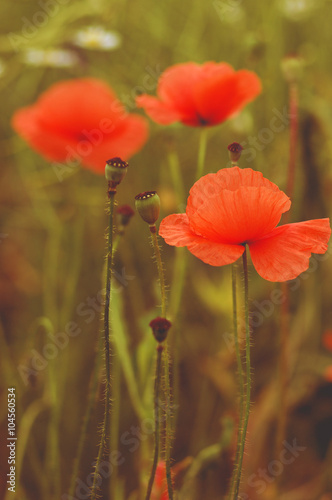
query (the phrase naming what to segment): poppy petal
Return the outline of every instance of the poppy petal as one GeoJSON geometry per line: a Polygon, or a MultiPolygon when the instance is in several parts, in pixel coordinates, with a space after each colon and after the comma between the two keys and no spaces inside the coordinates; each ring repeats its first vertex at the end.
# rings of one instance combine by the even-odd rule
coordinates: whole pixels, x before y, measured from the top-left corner
{"type": "Polygon", "coordinates": [[[146,94],[142,94],[136,98],[136,105],[140,108],[144,108],[146,113],[152,120],[161,125],[168,125],[181,120],[181,114],[176,110],[168,104],[161,101],[158,98],[150,96],[146,94]]]}
{"type": "Polygon", "coordinates": [[[204,120],[211,125],[215,125],[224,121],[239,111],[248,103],[255,99],[261,92],[262,88],[260,80],[255,73],[245,70],[241,70],[228,75],[222,75],[216,78],[209,80],[203,80],[195,86],[195,92],[194,97],[197,110],[204,120]]]}
{"type": "Polygon", "coordinates": [[[328,366],[324,371],[324,377],[328,382],[332,383],[332,365],[328,366]]]}
{"type": "Polygon", "coordinates": [[[224,168],[213,174],[208,174],[199,179],[192,187],[190,190],[190,195],[188,199],[187,214],[189,217],[204,203],[208,200],[210,196],[219,195],[220,191],[225,189],[233,191],[237,190],[240,186],[257,187],[265,187],[274,191],[282,193],[277,185],[265,178],[264,178],[262,173],[249,168],[242,169],[238,167],[232,167],[230,168],[224,168]]]}
{"type": "Polygon", "coordinates": [[[167,244],[180,247],[186,246],[190,252],[204,262],[214,266],[220,266],[229,264],[234,262],[241,256],[244,251],[244,246],[240,245],[234,245],[215,242],[202,237],[191,231],[188,218],[186,214],[174,214],[164,218],[160,225],[159,233],[164,239],[167,244]]]}
{"type": "Polygon", "coordinates": [[[329,219],[326,218],[285,225],[275,228],[270,234],[259,240],[249,244],[250,252],[253,264],[256,270],[264,279],[275,282],[292,280],[309,268],[309,259],[312,253],[322,254],[326,252],[328,247],[328,243],[331,233],[329,219]]]}
{"type": "Polygon", "coordinates": [[[57,83],[50,87],[38,100],[33,106],[37,109],[41,125],[45,126],[50,130],[64,132],[74,132],[79,131],[85,128],[85,124],[88,122],[90,129],[101,127],[101,119],[107,119],[113,122],[121,118],[125,112],[124,108],[117,98],[112,90],[105,82],[91,78],[85,78],[81,79],[65,81],[57,83]]]}
{"type": "Polygon", "coordinates": [[[190,222],[190,227],[195,233],[218,242],[230,244],[242,244],[260,238],[271,231],[278,223],[282,214],[290,208],[290,199],[273,184],[263,178],[262,174],[249,169],[242,170],[236,167],[214,174],[209,174],[198,181],[190,193],[186,212],[190,222]]]}
{"type": "Polygon", "coordinates": [[[326,330],[323,335],[322,338],[322,343],[325,348],[331,351],[332,351],[332,330],[326,330]]]}
{"type": "Polygon", "coordinates": [[[114,129],[114,131],[104,135],[101,143],[92,148],[91,153],[84,158],[82,158],[82,163],[89,167],[91,167],[95,172],[104,174],[105,162],[108,158],[119,157],[125,160],[129,158],[141,149],[147,140],[148,136],[148,125],[146,119],[138,115],[131,114],[123,121],[120,128],[118,125],[114,129]]]}
{"type": "Polygon", "coordinates": [[[12,119],[12,126],[31,147],[43,155],[46,159],[61,162],[65,161],[66,157],[69,153],[69,149],[75,146],[75,141],[70,139],[66,134],[49,134],[45,133],[45,128],[41,125],[39,117],[39,110],[34,106],[30,107],[22,108],[15,113],[12,119]]]}
{"type": "Polygon", "coordinates": [[[167,69],[161,76],[159,81],[157,90],[158,98],[152,97],[145,94],[136,98],[136,102],[139,107],[143,107],[152,120],[160,124],[166,125],[179,121],[187,125],[196,126],[205,125],[209,125],[198,112],[196,103],[195,92],[195,85],[199,86],[201,81],[210,81],[217,78],[221,79],[233,74],[234,72],[233,68],[227,63],[220,63],[208,62],[202,65],[190,62],[175,65],[167,69]]]}
{"type": "Polygon", "coordinates": [[[157,92],[161,99],[178,111],[181,115],[181,121],[185,124],[195,126],[207,124],[200,115],[197,108],[195,94],[195,89],[202,82],[207,82],[212,81],[217,78],[221,79],[235,72],[228,63],[220,63],[208,62],[202,65],[190,62],[190,63],[174,65],[163,73],[159,83],[157,92]]]}
{"type": "Polygon", "coordinates": [[[13,115],[12,122],[13,128],[37,151],[48,159],[75,167],[80,164],[102,174],[104,170],[105,161],[112,156],[118,156],[127,159],[139,150],[147,140],[148,128],[145,118],[127,113],[122,105],[117,99],[111,88],[104,82],[92,78],[63,81],[53,85],[43,94],[34,105],[19,110],[13,115]]]}
{"type": "Polygon", "coordinates": [[[158,83],[157,93],[158,98],[153,97],[144,94],[136,98],[136,102],[139,107],[143,107],[147,114],[156,122],[160,124],[167,125],[179,121],[187,121],[194,125],[200,125],[199,119],[197,115],[195,104],[193,99],[192,90],[193,83],[197,81],[201,76],[202,72],[202,67],[195,63],[188,63],[175,65],[167,69],[161,76],[158,83]]]}
{"type": "Polygon", "coordinates": [[[113,126],[111,120],[108,127],[103,127],[103,133],[100,129],[87,127],[84,133],[80,136],[74,136],[70,134],[50,133],[46,134],[36,117],[35,107],[23,109],[16,113],[14,126],[31,146],[49,160],[76,166],[81,164],[100,174],[104,173],[105,162],[109,157],[118,156],[126,160],[142,148],[148,138],[148,125],[146,119],[137,115],[131,114],[113,126]]]}

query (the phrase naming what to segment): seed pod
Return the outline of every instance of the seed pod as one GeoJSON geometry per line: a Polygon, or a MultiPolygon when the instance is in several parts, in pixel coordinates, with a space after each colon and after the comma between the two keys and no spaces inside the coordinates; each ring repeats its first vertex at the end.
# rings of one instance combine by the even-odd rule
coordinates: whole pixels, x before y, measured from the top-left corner
{"type": "Polygon", "coordinates": [[[159,216],[160,210],[160,199],[156,191],[149,191],[138,194],[135,198],[135,205],[137,210],[144,221],[150,225],[154,225],[157,220],[159,216]]]}
{"type": "Polygon", "coordinates": [[[115,189],[117,185],[121,183],[127,171],[128,163],[124,161],[120,157],[116,157],[109,160],[107,160],[105,168],[105,176],[109,184],[109,188],[115,189]]]}
{"type": "Polygon", "coordinates": [[[152,329],[153,334],[157,342],[161,343],[162,342],[167,338],[168,331],[172,325],[170,321],[165,318],[157,317],[150,322],[149,325],[152,329]]]}
{"type": "Polygon", "coordinates": [[[240,143],[234,142],[228,146],[229,156],[230,159],[233,164],[236,164],[238,161],[240,159],[243,148],[240,143]]]}

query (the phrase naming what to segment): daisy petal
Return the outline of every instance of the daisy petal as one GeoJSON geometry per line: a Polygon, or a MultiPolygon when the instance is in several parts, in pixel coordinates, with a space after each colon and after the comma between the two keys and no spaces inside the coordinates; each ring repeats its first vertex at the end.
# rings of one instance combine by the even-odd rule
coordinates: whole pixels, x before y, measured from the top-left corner
{"type": "Polygon", "coordinates": [[[284,225],[276,228],[268,235],[261,239],[249,244],[250,252],[253,264],[257,271],[264,279],[275,282],[280,282],[294,279],[300,274],[308,269],[309,265],[309,259],[312,253],[322,254],[326,252],[328,247],[328,243],[331,233],[329,218],[284,225]]]}
{"type": "Polygon", "coordinates": [[[229,264],[234,262],[241,256],[244,251],[244,246],[238,245],[225,244],[211,241],[198,235],[191,231],[189,224],[188,218],[186,214],[176,214],[166,217],[160,224],[159,234],[164,238],[167,244],[181,247],[186,246],[190,252],[204,262],[214,266],[220,266],[229,264]]]}

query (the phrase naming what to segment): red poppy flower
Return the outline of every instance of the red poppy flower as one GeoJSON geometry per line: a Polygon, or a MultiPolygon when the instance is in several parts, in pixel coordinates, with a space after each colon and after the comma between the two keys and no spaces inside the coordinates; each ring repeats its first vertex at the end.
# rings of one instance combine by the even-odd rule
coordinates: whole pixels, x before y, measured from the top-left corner
{"type": "Polygon", "coordinates": [[[270,281],[285,281],[293,279],[309,267],[309,259],[312,253],[322,254],[326,252],[331,232],[329,219],[320,219],[284,225],[276,227],[283,213],[289,210],[292,201],[276,185],[264,178],[262,174],[249,168],[245,169],[234,167],[221,170],[215,174],[208,174],[197,181],[191,189],[185,214],[176,214],[166,217],[160,224],[160,234],[168,244],[176,246],[187,246],[189,251],[204,262],[214,266],[226,265],[236,261],[243,254],[246,243],[249,247],[252,260],[257,272],[264,278],[270,281]]]}
{"type": "Polygon", "coordinates": [[[136,98],[136,102],[139,107],[143,107],[152,120],[164,126],[178,121],[191,126],[208,126],[217,125],[241,110],[244,106],[255,98],[261,91],[261,83],[256,74],[247,70],[236,71],[227,63],[208,62],[202,65],[191,62],[175,65],[167,69],[160,77],[157,90],[158,98],[144,94],[136,98]]]}
{"type": "Polygon", "coordinates": [[[330,329],[324,332],[322,339],[323,346],[327,349],[331,351],[332,351],[332,330],[330,329]]]}
{"type": "Polygon", "coordinates": [[[157,466],[154,483],[151,500],[169,500],[167,489],[166,472],[166,464],[164,461],[160,461],[157,466]]]}
{"type": "Polygon", "coordinates": [[[323,375],[325,379],[326,381],[327,379],[327,381],[332,383],[332,365],[328,366],[325,370],[323,375]]]}
{"type": "Polygon", "coordinates": [[[127,159],[139,150],[147,140],[148,128],[145,118],[132,114],[128,114],[111,89],[105,82],[90,78],[65,81],[54,84],[42,95],[35,104],[17,111],[14,115],[12,121],[13,128],[28,142],[30,146],[49,160],[62,163],[73,164],[80,164],[98,173],[103,174],[106,160],[112,157],[119,157],[127,159]]]}

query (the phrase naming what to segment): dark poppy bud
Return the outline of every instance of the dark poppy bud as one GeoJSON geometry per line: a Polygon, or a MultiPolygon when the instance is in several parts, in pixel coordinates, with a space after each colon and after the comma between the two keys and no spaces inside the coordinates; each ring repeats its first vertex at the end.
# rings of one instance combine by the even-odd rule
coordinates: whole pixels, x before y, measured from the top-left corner
{"type": "Polygon", "coordinates": [[[168,331],[172,325],[170,321],[165,318],[157,317],[150,322],[149,325],[152,328],[153,334],[157,342],[161,343],[162,342],[167,338],[168,331]]]}
{"type": "Polygon", "coordinates": [[[115,188],[123,179],[127,171],[128,163],[124,161],[118,157],[116,157],[106,161],[105,172],[105,176],[110,185],[111,188],[115,188]]]}
{"type": "Polygon", "coordinates": [[[237,163],[241,156],[241,155],[243,148],[240,143],[234,142],[228,146],[229,156],[232,163],[237,163]]]}
{"type": "Polygon", "coordinates": [[[130,220],[134,215],[135,213],[133,209],[128,205],[121,205],[116,209],[116,213],[118,221],[118,225],[123,226],[127,226],[130,220]]]}
{"type": "Polygon", "coordinates": [[[135,205],[137,210],[144,221],[150,225],[154,225],[157,220],[159,216],[160,210],[160,199],[156,191],[148,191],[150,192],[145,192],[138,194],[135,198],[135,205]]]}

